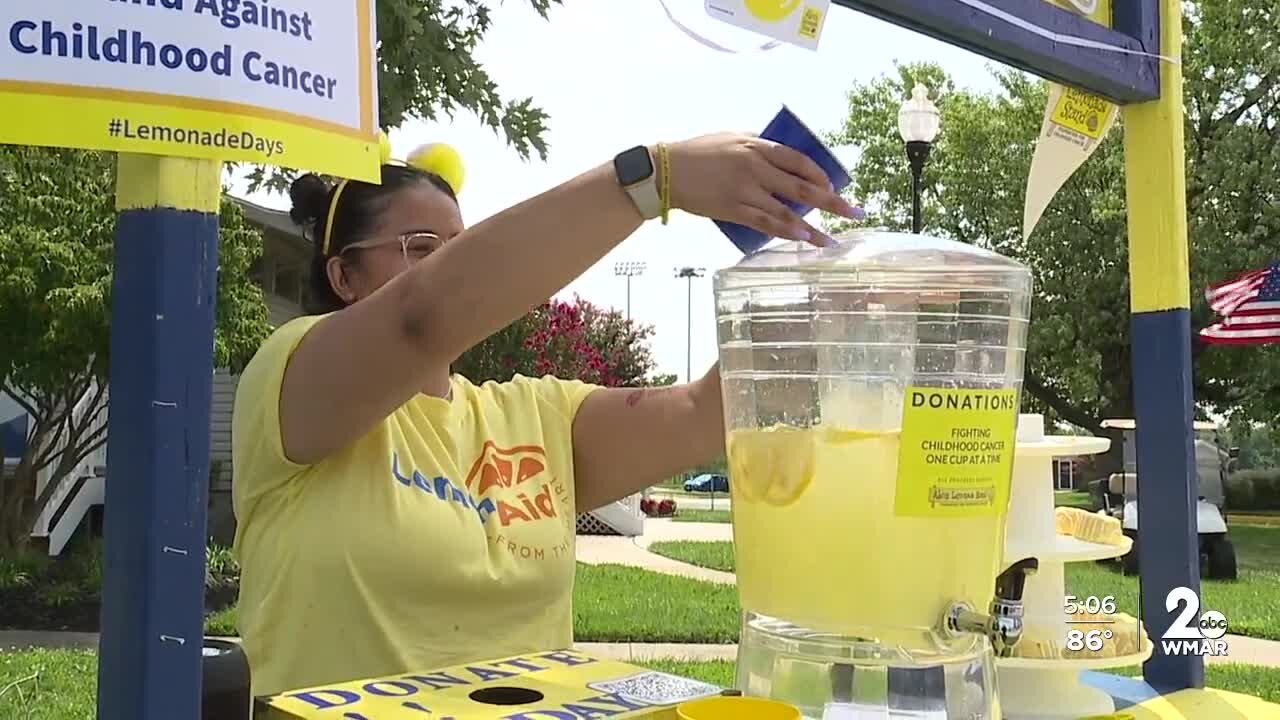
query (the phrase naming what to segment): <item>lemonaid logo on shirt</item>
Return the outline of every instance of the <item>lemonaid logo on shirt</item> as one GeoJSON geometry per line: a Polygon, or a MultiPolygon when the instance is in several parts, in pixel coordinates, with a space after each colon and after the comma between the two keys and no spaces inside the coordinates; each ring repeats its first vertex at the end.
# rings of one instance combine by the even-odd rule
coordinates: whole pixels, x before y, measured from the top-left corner
{"type": "Polygon", "coordinates": [[[546,471],[547,462],[544,448],[536,445],[524,445],[503,449],[491,441],[486,441],[461,487],[445,476],[429,477],[418,469],[402,468],[398,454],[391,455],[392,474],[401,485],[419,490],[441,501],[457,504],[476,511],[482,525],[495,521],[503,528],[516,524],[556,518],[559,512],[555,500],[566,493],[563,486],[555,482],[546,471]]]}
{"type": "Polygon", "coordinates": [[[528,481],[543,473],[546,469],[546,458],[544,449],[540,446],[532,445],[519,446],[508,449],[501,449],[491,441],[484,443],[481,454],[472,465],[465,482],[467,489],[482,495],[492,487],[510,488],[528,481]]]}

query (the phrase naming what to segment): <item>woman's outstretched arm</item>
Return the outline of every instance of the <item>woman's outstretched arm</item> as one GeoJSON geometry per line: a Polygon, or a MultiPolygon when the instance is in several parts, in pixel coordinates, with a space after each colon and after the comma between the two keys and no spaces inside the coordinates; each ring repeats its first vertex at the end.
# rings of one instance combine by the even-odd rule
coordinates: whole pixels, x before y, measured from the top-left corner
{"type": "MultiPolygon", "coordinates": [[[[473,226],[366,298],[320,321],[296,347],[284,376],[279,411],[285,456],[295,463],[313,463],[357,439],[445,371],[454,359],[569,283],[637,229],[643,219],[617,178],[612,163],[606,163],[473,226]]],[[[781,238],[816,239],[810,228],[775,196],[790,197],[839,214],[852,215],[852,208],[834,192],[821,169],[802,154],[754,137],[725,135],[700,138],[670,146],[670,197],[672,206],[696,214],[742,223],[781,238]]]]}
{"type": "Polygon", "coordinates": [[[574,420],[573,432],[576,498],[578,510],[584,512],[635,493],[694,467],[711,462],[725,453],[725,441],[719,365],[690,384],[651,388],[606,388],[595,391],[584,400],[574,420]]]}

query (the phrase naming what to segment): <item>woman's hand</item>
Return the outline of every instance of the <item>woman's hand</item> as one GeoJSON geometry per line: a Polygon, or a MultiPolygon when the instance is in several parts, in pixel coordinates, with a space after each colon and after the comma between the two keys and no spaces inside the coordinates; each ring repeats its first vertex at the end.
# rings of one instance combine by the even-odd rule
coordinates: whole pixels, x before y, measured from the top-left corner
{"type": "Polygon", "coordinates": [[[825,171],[807,156],[786,146],[750,135],[717,134],[700,137],[670,145],[670,200],[673,207],[704,217],[741,224],[772,236],[824,245],[827,239],[826,235],[806,222],[777,197],[781,197],[855,220],[858,212],[833,189],[825,171]]]}

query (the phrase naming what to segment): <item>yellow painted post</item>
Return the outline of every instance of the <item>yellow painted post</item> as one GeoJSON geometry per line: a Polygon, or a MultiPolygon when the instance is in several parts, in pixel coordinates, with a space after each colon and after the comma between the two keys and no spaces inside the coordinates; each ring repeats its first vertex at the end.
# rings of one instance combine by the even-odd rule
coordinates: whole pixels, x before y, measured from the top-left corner
{"type": "MultiPolygon", "coordinates": [[[[1130,248],[1131,305],[1134,313],[1188,308],[1190,297],[1186,197],[1183,78],[1180,65],[1165,63],[1161,73],[1161,98],[1157,101],[1123,106],[1128,221],[1130,248]]],[[[1162,55],[1180,58],[1182,40],[1180,0],[1162,0],[1162,55]]]]}
{"type": "MultiPolygon", "coordinates": [[[[1169,591],[1183,586],[1200,595],[1199,552],[1196,518],[1197,486],[1193,459],[1189,257],[1187,225],[1182,71],[1180,64],[1164,63],[1161,69],[1161,97],[1156,101],[1123,107],[1130,264],[1131,322],[1139,488],[1137,548],[1140,568],[1141,617],[1157,647],[1143,674],[1146,681],[1160,692],[1204,686],[1203,658],[1195,655],[1164,655],[1160,641],[1175,616],[1164,607],[1169,591]]],[[[1181,0],[1160,0],[1160,55],[1181,58],[1181,0]]]]}
{"type": "Polygon", "coordinates": [[[105,539],[97,717],[154,720],[200,717],[207,498],[215,306],[217,282],[221,162],[148,155],[119,154],[117,170],[117,224],[113,278],[107,482],[105,488],[105,539]]]}

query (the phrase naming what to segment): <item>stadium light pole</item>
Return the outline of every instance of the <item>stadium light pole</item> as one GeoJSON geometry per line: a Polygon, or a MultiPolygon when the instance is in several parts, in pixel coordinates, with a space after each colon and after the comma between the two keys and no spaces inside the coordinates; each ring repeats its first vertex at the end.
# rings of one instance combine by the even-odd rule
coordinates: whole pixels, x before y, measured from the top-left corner
{"type": "Polygon", "coordinates": [[[616,276],[624,277],[626,284],[626,318],[630,321],[631,313],[631,281],[632,277],[637,277],[644,274],[646,267],[646,263],[642,261],[624,261],[615,263],[614,271],[616,276]]]}

